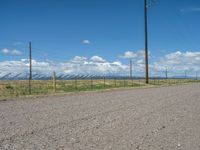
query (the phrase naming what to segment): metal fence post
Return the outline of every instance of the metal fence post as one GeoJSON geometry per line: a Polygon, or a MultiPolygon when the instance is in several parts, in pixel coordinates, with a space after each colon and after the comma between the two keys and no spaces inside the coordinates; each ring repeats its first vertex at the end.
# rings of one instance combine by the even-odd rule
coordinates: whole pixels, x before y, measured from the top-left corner
{"type": "Polygon", "coordinates": [[[104,79],[104,89],[105,87],[105,75],[103,79],[104,79]]]}
{"type": "Polygon", "coordinates": [[[54,70],[53,75],[53,87],[55,93],[56,91],[56,72],[54,70]]]}

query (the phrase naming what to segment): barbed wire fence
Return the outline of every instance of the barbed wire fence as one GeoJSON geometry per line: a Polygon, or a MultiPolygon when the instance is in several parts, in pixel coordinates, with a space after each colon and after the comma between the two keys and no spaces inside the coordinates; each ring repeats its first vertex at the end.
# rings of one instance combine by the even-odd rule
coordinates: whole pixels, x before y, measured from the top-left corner
{"type": "MultiPolygon", "coordinates": [[[[56,69],[57,65],[55,64],[58,62],[52,62],[52,58],[58,53],[54,52],[48,53],[44,50],[33,47],[30,48],[33,52],[33,60],[31,61],[33,65],[30,73],[30,60],[28,59],[21,60],[25,62],[23,70],[26,73],[19,72],[15,73],[11,72],[1,75],[0,82],[0,93],[1,97],[15,96],[44,94],[64,92],[84,91],[91,90],[96,90],[113,88],[132,87],[136,87],[147,86],[145,83],[144,72],[138,72],[135,68],[134,64],[125,65],[127,66],[126,71],[122,70],[116,72],[111,70],[110,72],[103,74],[97,73],[93,73],[94,70],[91,70],[88,65],[88,71],[81,73],[79,67],[83,67],[78,65],[75,69],[76,74],[74,73],[63,73],[62,69],[56,69]],[[42,69],[47,71],[43,75],[39,73],[41,66],[40,67],[34,59],[35,52],[40,56],[40,60],[45,60],[40,64],[44,65],[41,67],[47,67],[42,69]],[[45,66],[45,62],[49,62],[46,64],[52,64],[53,67],[45,66]],[[29,77],[32,73],[31,78],[29,77]]],[[[199,82],[198,72],[193,71],[181,70],[177,73],[169,68],[166,70],[157,70],[150,68],[150,85],[169,85],[182,83],[189,82],[199,82]]]]}

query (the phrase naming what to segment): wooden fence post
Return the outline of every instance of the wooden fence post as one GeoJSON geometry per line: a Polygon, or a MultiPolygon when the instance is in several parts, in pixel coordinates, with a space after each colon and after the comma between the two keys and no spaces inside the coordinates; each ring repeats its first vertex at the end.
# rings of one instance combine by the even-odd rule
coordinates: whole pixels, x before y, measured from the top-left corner
{"type": "Polygon", "coordinates": [[[131,77],[132,86],[133,88],[133,77],[131,77]]]}
{"type": "Polygon", "coordinates": [[[93,78],[91,76],[91,89],[93,89],[93,78]]]}
{"type": "Polygon", "coordinates": [[[78,89],[77,86],[77,77],[75,77],[75,89],[77,90],[78,89]]]}

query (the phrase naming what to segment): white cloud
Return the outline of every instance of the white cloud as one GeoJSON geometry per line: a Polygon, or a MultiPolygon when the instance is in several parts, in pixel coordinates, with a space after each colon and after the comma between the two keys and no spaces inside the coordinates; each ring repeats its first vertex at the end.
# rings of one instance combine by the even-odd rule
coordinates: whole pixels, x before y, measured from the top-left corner
{"type": "Polygon", "coordinates": [[[92,43],[88,40],[83,40],[83,44],[90,44],[92,43]]]}
{"type": "Polygon", "coordinates": [[[4,50],[3,48],[1,52],[4,54],[9,54],[10,52],[10,50],[9,50],[5,48],[4,50]]]}
{"type": "Polygon", "coordinates": [[[129,59],[138,58],[144,57],[144,51],[140,50],[141,51],[127,51],[121,56],[120,57],[125,59],[129,59]]]}
{"type": "Polygon", "coordinates": [[[191,8],[191,10],[196,12],[200,12],[200,7],[195,7],[197,8],[191,8]]]}
{"type": "Polygon", "coordinates": [[[2,53],[6,55],[21,55],[23,53],[20,51],[15,49],[11,50],[10,50],[6,48],[5,48],[1,50],[1,54],[2,53]]]}
{"type": "Polygon", "coordinates": [[[23,53],[20,51],[15,49],[11,51],[11,54],[14,55],[21,55],[23,53]]]}
{"type": "Polygon", "coordinates": [[[97,56],[94,56],[90,58],[91,61],[96,62],[101,62],[102,63],[107,61],[101,57],[97,56]]]}
{"type": "Polygon", "coordinates": [[[187,8],[184,8],[180,9],[181,14],[182,13],[193,12],[200,12],[200,7],[191,7],[187,8]]]}
{"type": "Polygon", "coordinates": [[[71,62],[78,63],[84,62],[88,59],[86,57],[76,56],[71,60],[71,62]]]}
{"type": "MultiPolygon", "coordinates": [[[[129,63],[125,64],[120,61],[115,61],[111,62],[99,56],[96,55],[89,58],[81,56],[76,56],[72,59],[68,61],[64,62],[45,61],[41,61],[33,60],[32,65],[33,63],[33,72],[41,75],[51,76],[52,71],[56,71],[57,75],[65,74],[72,75],[129,75],[129,63]]],[[[187,70],[189,76],[195,76],[196,71],[200,73],[200,52],[196,51],[195,53],[190,51],[186,52],[176,51],[177,52],[170,53],[162,57],[158,60],[154,62],[149,64],[150,76],[165,76],[165,70],[167,66],[169,72],[169,76],[177,76],[184,75],[185,70],[187,70]]],[[[6,74],[10,73],[14,76],[20,73],[24,74],[29,72],[29,59],[22,59],[18,61],[4,61],[0,62],[0,77],[6,74]]],[[[144,57],[141,56],[133,61],[133,76],[144,76],[145,66],[144,61],[144,57]]],[[[139,54],[136,55],[139,56],[139,54]]]]}
{"type": "Polygon", "coordinates": [[[159,61],[154,63],[152,67],[154,68],[154,70],[160,71],[164,71],[168,66],[169,71],[173,74],[181,75],[182,73],[182,76],[184,72],[187,71],[191,73],[191,75],[192,77],[195,73],[200,71],[200,52],[188,52],[190,51],[184,52],[178,51],[176,52],[175,52],[168,54],[161,58],[160,59],[159,61]]]}
{"type": "MultiPolygon", "coordinates": [[[[83,57],[79,56],[75,56],[73,59],[66,62],[40,61],[32,60],[33,72],[36,74],[46,75],[51,76],[52,72],[52,71],[56,71],[57,75],[65,74],[74,75],[100,75],[127,74],[128,68],[128,66],[124,65],[120,62],[110,62],[98,56],[94,56],[90,58],[83,57]]],[[[27,59],[22,59],[18,61],[6,61],[0,62],[0,72],[3,72],[4,74],[11,73],[13,74],[13,76],[20,73],[27,74],[28,74],[29,66],[29,60],[27,59]]]]}
{"type": "Polygon", "coordinates": [[[21,42],[15,42],[11,45],[18,46],[24,44],[21,42]]]}

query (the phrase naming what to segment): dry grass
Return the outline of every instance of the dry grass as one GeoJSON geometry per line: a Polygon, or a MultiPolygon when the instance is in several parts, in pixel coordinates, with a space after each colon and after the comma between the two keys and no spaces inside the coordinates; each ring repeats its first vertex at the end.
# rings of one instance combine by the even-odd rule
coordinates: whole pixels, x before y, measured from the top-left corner
{"type": "MultiPolygon", "coordinates": [[[[135,87],[146,86],[144,80],[137,80],[121,79],[123,80],[115,79],[106,79],[104,82],[104,79],[100,79],[86,80],[80,79],[82,80],[57,80],[56,83],[56,93],[70,92],[85,91],[116,88],[121,87],[135,87]]],[[[12,97],[16,97],[20,96],[29,95],[29,85],[27,80],[17,80],[15,81],[0,81],[0,99],[12,97]]],[[[53,81],[49,80],[33,80],[31,83],[31,87],[32,95],[41,95],[50,94],[55,92],[54,89],[53,81]]],[[[199,80],[187,79],[176,79],[160,80],[156,80],[152,79],[151,81],[150,79],[150,85],[156,86],[171,85],[183,84],[184,83],[199,82],[199,80]]]]}

